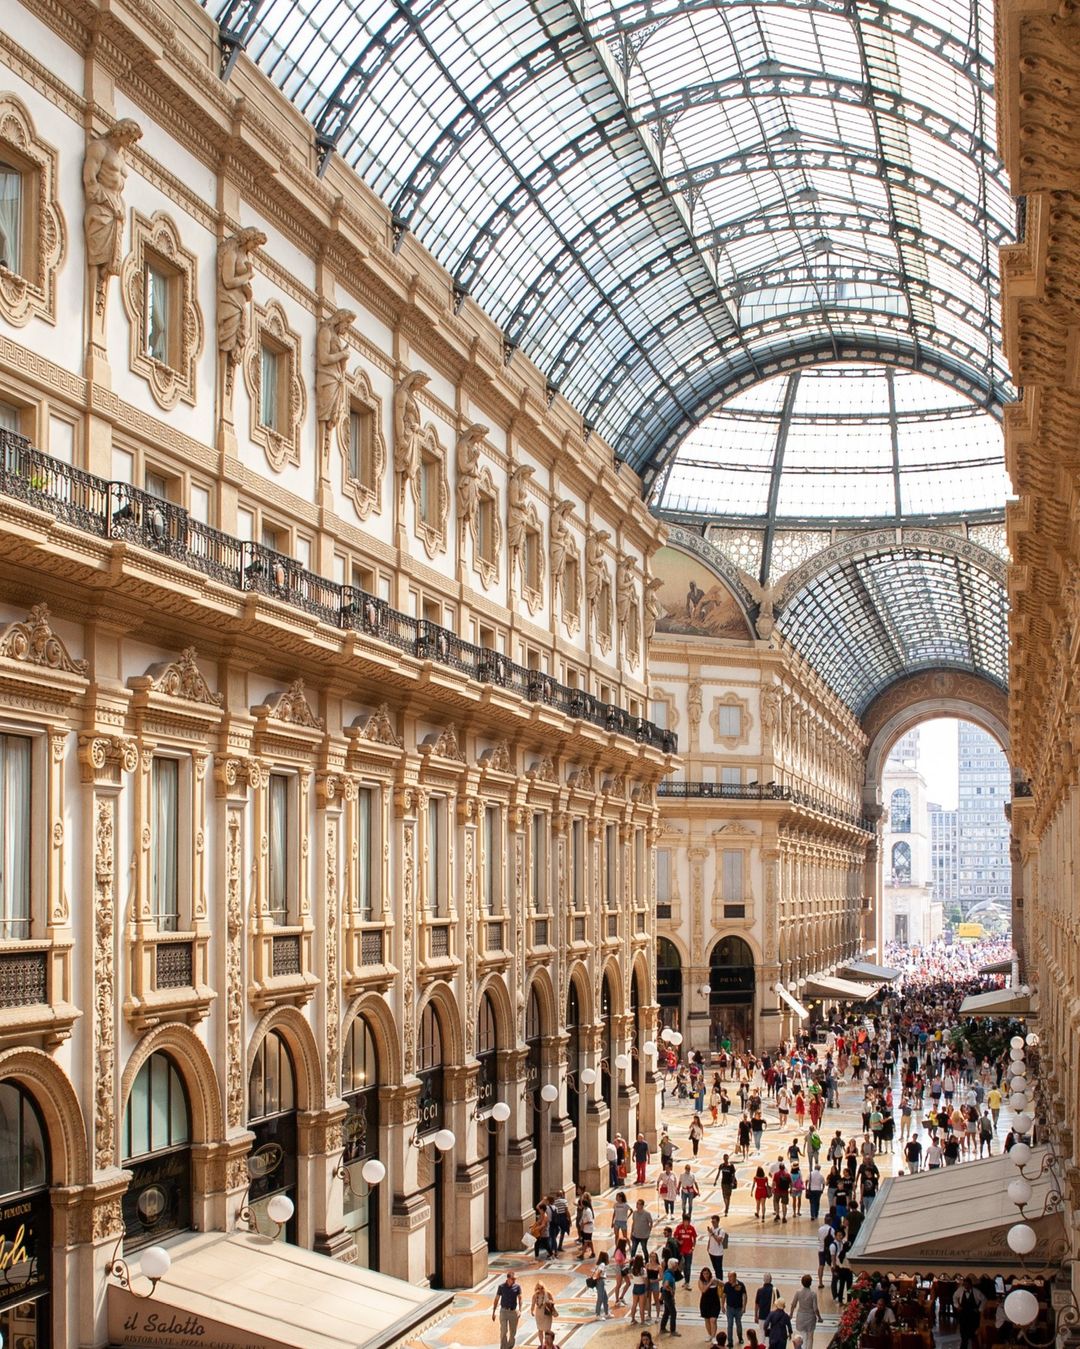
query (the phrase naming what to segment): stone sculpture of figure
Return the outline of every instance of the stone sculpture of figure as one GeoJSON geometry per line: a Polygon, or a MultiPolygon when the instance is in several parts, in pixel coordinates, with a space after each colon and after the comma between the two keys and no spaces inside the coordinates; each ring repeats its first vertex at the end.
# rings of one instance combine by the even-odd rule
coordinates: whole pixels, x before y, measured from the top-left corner
{"type": "Polygon", "coordinates": [[[703,713],[703,701],[702,686],[700,680],[691,680],[688,689],[688,718],[692,735],[697,735],[703,713]]]}
{"type": "Polygon", "coordinates": [[[767,736],[772,737],[777,727],[779,717],[781,694],[779,687],[775,685],[768,685],[762,690],[761,699],[761,716],[763,729],[767,736]]]}
{"type": "Polygon", "coordinates": [[[569,529],[568,518],[574,507],[574,502],[569,499],[562,499],[557,502],[552,511],[549,522],[550,538],[550,560],[552,580],[556,588],[560,586],[565,570],[569,546],[569,529]]]}
{"type": "Polygon", "coordinates": [[[231,388],[232,372],[242,359],[247,344],[250,328],[250,308],[253,294],[252,285],[255,272],[253,255],[256,249],[267,241],[266,235],[256,228],[245,227],[223,240],[218,254],[217,319],[218,348],[226,357],[227,387],[231,388]]]}
{"type": "Polygon", "coordinates": [[[606,573],[604,562],[604,544],[610,536],[607,530],[596,530],[588,535],[585,548],[586,566],[586,595],[590,606],[594,606],[599,598],[606,573]]]}
{"type": "Polygon", "coordinates": [[[508,538],[511,560],[511,575],[513,572],[513,561],[522,559],[529,519],[527,485],[534,472],[533,467],[526,465],[515,465],[511,471],[508,488],[509,515],[508,538]]]}
{"type": "Polygon", "coordinates": [[[462,533],[471,525],[477,514],[480,494],[479,465],[482,443],[489,430],[486,425],[472,424],[466,428],[459,438],[456,453],[457,480],[456,491],[458,517],[462,533]]]}
{"type": "Polygon", "coordinates": [[[347,364],[351,353],[345,336],[356,317],[354,311],[339,309],[319,325],[316,348],[315,400],[317,421],[334,429],[340,422],[344,409],[347,378],[347,364]]]}
{"type": "Polygon", "coordinates": [[[103,309],[105,288],[109,277],[119,274],[122,262],[124,205],[123,196],[127,172],[125,153],[143,134],[139,125],[133,119],[122,119],[106,132],[92,139],[86,151],[83,168],[83,181],[85,198],[84,221],[88,266],[98,269],[96,282],[99,312],[103,309]]]}
{"type": "Polygon", "coordinates": [[[619,554],[616,571],[616,613],[620,625],[625,628],[629,620],[634,598],[634,558],[628,554],[619,554]]]}
{"type": "Polygon", "coordinates": [[[651,641],[655,633],[658,621],[662,613],[662,607],[659,597],[659,591],[663,584],[662,578],[654,576],[646,580],[644,597],[645,615],[645,633],[646,641],[651,641]]]}
{"type": "Polygon", "coordinates": [[[419,491],[419,476],[421,467],[423,434],[421,409],[416,393],[428,383],[430,376],[419,370],[406,373],[395,389],[394,400],[395,441],[394,448],[394,470],[400,477],[399,499],[403,506],[407,486],[411,486],[414,492],[419,491]]]}

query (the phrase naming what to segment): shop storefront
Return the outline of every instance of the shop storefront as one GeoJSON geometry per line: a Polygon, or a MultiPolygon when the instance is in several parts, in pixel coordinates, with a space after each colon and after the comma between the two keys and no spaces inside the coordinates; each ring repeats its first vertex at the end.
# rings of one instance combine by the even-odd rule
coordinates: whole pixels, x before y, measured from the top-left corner
{"type": "Polygon", "coordinates": [[[485,1208],[484,1236],[490,1250],[495,1248],[498,1202],[498,1150],[496,1133],[489,1123],[488,1114],[499,1099],[498,1093],[497,1030],[494,1009],[490,996],[485,993],[481,999],[477,1028],[477,1041],[476,1054],[478,1062],[476,1111],[484,1117],[478,1123],[477,1148],[480,1161],[485,1165],[487,1176],[487,1202],[485,1208]]]}
{"type": "MultiPolygon", "coordinates": [[[[421,1086],[417,1107],[417,1138],[422,1141],[443,1129],[445,1117],[443,1055],[443,1038],[435,1004],[428,1003],[421,1016],[417,1046],[417,1073],[421,1086]]],[[[432,1220],[426,1224],[427,1241],[426,1260],[430,1286],[437,1289],[443,1286],[443,1260],[445,1205],[443,1191],[443,1165],[439,1149],[433,1146],[420,1147],[417,1164],[418,1192],[429,1202],[432,1220]]]]}
{"type": "Polygon", "coordinates": [[[343,1054],[343,1097],[348,1111],[343,1124],[344,1145],[343,1162],[348,1171],[344,1197],[344,1222],[356,1245],[358,1264],[369,1269],[379,1269],[379,1219],[377,1191],[363,1179],[364,1162],[379,1156],[379,1079],[375,1042],[367,1021],[358,1015],[350,1025],[343,1054]]]}
{"type": "Polygon", "coordinates": [[[254,1228],[265,1235],[296,1243],[298,1127],[296,1105],[295,1070],[288,1046],[279,1032],[271,1028],[258,1047],[249,1080],[249,1128],[255,1137],[247,1162],[249,1178],[248,1207],[254,1228]],[[286,1196],[293,1205],[293,1216],[281,1226],[270,1217],[268,1209],[271,1200],[278,1195],[286,1196]]]}
{"type": "Polygon", "coordinates": [[[539,999],[534,987],[530,992],[526,1009],[525,1038],[527,1053],[525,1064],[525,1080],[526,1104],[525,1133],[532,1140],[537,1155],[532,1171],[532,1198],[534,1206],[539,1203],[544,1193],[546,1145],[546,1134],[549,1127],[550,1111],[543,1108],[539,1094],[544,1082],[543,1076],[542,1025],[539,999]]]}
{"type": "Polygon", "coordinates": [[[715,1049],[727,1044],[737,1052],[753,1049],[754,1039],[754,1016],[755,974],[753,954],[747,942],[737,935],[719,939],[712,951],[709,973],[710,1046],[715,1049]]]}
{"type": "Polygon", "coordinates": [[[4,1345],[14,1349],[47,1349],[51,1343],[49,1330],[51,1313],[50,1284],[52,1233],[48,1154],[43,1125],[36,1105],[30,1094],[14,1081],[0,1081],[0,1334],[4,1345]]]}
{"type": "Polygon", "coordinates": [[[122,1201],[126,1252],[157,1242],[171,1233],[191,1228],[192,1180],[189,1103],[182,1077],[167,1052],[154,1052],[143,1064],[134,1081],[125,1114],[123,1138],[123,1167],[131,1172],[132,1179],[122,1201]]]}

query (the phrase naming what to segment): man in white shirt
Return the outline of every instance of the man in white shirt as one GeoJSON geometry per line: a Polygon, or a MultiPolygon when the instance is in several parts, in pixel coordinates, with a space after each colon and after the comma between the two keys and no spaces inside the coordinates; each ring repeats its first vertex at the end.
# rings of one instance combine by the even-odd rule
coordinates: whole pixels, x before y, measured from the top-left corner
{"type": "Polygon", "coordinates": [[[819,1288],[823,1287],[823,1279],[825,1267],[831,1262],[831,1251],[834,1239],[833,1229],[829,1221],[824,1221],[817,1230],[819,1288]]]}
{"type": "Polygon", "coordinates": [[[820,1166],[815,1163],[806,1181],[806,1190],[811,1220],[816,1220],[819,1216],[821,1198],[826,1186],[825,1178],[820,1166]]]}
{"type": "Polygon", "coordinates": [[[941,1167],[943,1154],[936,1137],[932,1138],[926,1152],[927,1169],[931,1170],[938,1169],[941,1167]]]}
{"type": "Polygon", "coordinates": [[[718,1283],[723,1283],[724,1277],[723,1265],[724,1253],[729,1239],[726,1230],[721,1226],[719,1215],[713,1215],[706,1229],[707,1252],[718,1283]]]}

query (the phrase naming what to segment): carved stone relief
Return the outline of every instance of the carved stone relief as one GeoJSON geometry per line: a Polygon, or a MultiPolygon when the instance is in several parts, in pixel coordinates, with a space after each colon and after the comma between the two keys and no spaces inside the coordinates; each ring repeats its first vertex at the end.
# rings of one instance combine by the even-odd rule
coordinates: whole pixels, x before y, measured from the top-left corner
{"type": "Polygon", "coordinates": [[[122,119],[107,131],[90,139],[83,164],[84,210],[84,231],[88,265],[94,286],[94,310],[99,319],[104,316],[109,278],[120,274],[123,251],[124,191],[127,175],[126,150],[143,136],[141,129],[132,119],[122,119]]]}

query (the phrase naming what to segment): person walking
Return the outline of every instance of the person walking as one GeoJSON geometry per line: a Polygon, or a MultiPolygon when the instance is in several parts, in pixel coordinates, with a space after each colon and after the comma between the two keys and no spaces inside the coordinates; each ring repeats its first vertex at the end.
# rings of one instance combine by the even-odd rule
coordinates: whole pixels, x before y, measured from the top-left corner
{"type": "Polygon", "coordinates": [[[735,1270],[730,1270],[722,1288],[723,1300],[727,1323],[727,1332],[729,1344],[741,1343],[743,1338],[742,1321],[743,1313],[746,1307],[747,1293],[745,1286],[738,1278],[735,1270]],[[738,1341],[734,1340],[737,1331],[738,1341]]]}
{"type": "Polygon", "coordinates": [[[806,1194],[811,1219],[816,1221],[819,1215],[821,1200],[825,1187],[825,1178],[818,1164],[814,1163],[806,1182],[806,1194]]]}
{"type": "Polygon", "coordinates": [[[704,1133],[703,1125],[698,1114],[695,1114],[689,1127],[688,1135],[694,1157],[698,1157],[700,1144],[704,1133]]]}
{"type": "Polygon", "coordinates": [[[551,1331],[554,1319],[557,1314],[557,1309],[553,1298],[542,1282],[538,1280],[534,1287],[530,1305],[530,1313],[535,1318],[537,1332],[538,1344],[542,1345],[546,1334],[551,1331]]]}
{"type": "Polygon", "coordinates": [[[755,1216],[764,1222],[766,1214],[766,1206],[771,1187],[763,1167],[758,1166],[752,1183],[753,1195],[755,1202],[755,1216]]]}
{"type": "Polygon", "coordinates": [[[707,1254],[717,1280],[722,1282],[724,1277],[723,1261],[725,1252],[729,1241],[728,1232],[721,1226],[719,1215],[713,1215],[706,1230],[707,1254]]]}
{"type": "Polygon", "coordinates": [[[500,1349],[514,1349],[522,1300],[522,1290],[513,1271],[508,1271],[504,1280],[497,1288],[495,1292],[491,1316],[493,1323],[498,1315],[500,1330],[500,1349]]]}
{"type": "Polygon", "coordinates": [[[694,1199],[700,1192],[696,1177],[688,1162],[678,1180],[678,1187],[682,1207],[681,1211],[683,1219],[688,1220],[692,1218],[694,1199]]]}
{"type": "Polygon", "coordinates": [[[630,1324],[643,1323],[647,1320],[651,1320],[651,1310],[648,1289],[648,1278],[644,1258],[638,1254],[633,1257],[630,1272],[631,1295],[630,1324]]]}
{"type": "Polygon", "coordinates": [[[676,1227],[673,1234],[674,1239],[678,1247],[678,1256],[681,1265],[684,1287],[689,1290],[691,1283],[691,1276],[694,1251],[698,1237],[696,1229],[688,1218],[684,1218],[676,1227]]]}
{"type": "Polygon", "coordinates": [[[679,1193],[679,1180],[672,1169],[664,1169],[657,1180],[657,1190],[660,1197],[663,1202],[665,1215],[674,1216],[675,1203],[679,1193]]]}
{"type": "Polygon", "coordinates": [[[636,1185],[642,1185],[646,1184],[646,1169],[651,1156],[649,1145],[644,1135],[639,1133],[633,1145],[632,1155],[636,1170],[636,1185]]]}
{"type": "Polygon", "coordinates": [[[610,1319],[610,1315],[607,1286],[608,1258],[606,1251],[601,1251],[597,1257],[592,1273],[596,1298],[594,1313],[594,1319],[610,1319]]]}
{"type": "Polygon", "coordinates": [[[724,1206],[724,1216],[728,1216],[732,1194],[737,1185],[737,1174],[735,1165],[730,1161],[729,1154],[724,1153],[713,1183],[719,1182],[724,1206]]]}
{"type": "Polygon", "coordinates": [[[582,1198],[579,1216],[579,1225],[581,1236],[581,1248],[580,1255],[582,1259],[587,1254],[595,1258],[595,1250],[593,1242],[593,1236],[595,1224],[595,1217],[590,1195],[586,1192],[582,1198]]]}
{"type": "Polygon", "coordinates": [[[613,1241],[617,1243],[620,1238],[628,1239],[629,1233],[629,1221],[632,1210],[624,1191],[618,1191],[612,1209],[612,1223],[613,1241]]]}
{"type": "Polygon", "coordinates": [[[699,1278],[699,1313],[703,1320],[706,1333],[711,1341],[717,1332],[717,1324],[721,1310],[721,1300],[718,1282],[712,1270],[703,1266],[699,1278]]]}
{"type": "Polygon", "coordinates": [[[983,1306],[985,1298],[981,1291],[974,1287],[972,1279],[968,1275],[954,1293],[953,1302],[960,1339],[959,1349],[970,1349],[975,1342],[981,1320],[983,1306]]]}
{"type": "Polygon", "coordinates": [[[801,1285],[792,1298],[790,1305],[790,1314],[794,1327],[802,1336],[805,1349],[814,1349],[814,1337],[817,1326],[822,1320],[817,1294],[812,1285],[812,1276],[804,1273],[801,1280],[801,1285]]]}
{"type": "Polygon", "coordinates": [[[779,1294],[777,1289],[773,1283],[771,1273],[764,1273],[762,1284],[755,1293],[754,1310],[754,1318],[756,1323],[764,1323],[774,1306],[779,1294]]]}
{"type": "Polygon", "coordinates": [[[679,1271],[679,1261],[671,1258],[668,1262],[661,1281],[661,1314],[658,1333],[663,1334],[667,1328],[674,1337],[680,1335],[676,1327],[677,1321],[677,1308],[675,1295],[678,1283],[679,1271]]]}
{"type": "Polygon", "coordinates": [[[644,1199],[638,1199],[630,1220],[631,1256],[640,1252],[646,1261],[649,1255],[648,1244],[654,1222],[653,1216],[645,1207],[644,1199]]]}
{"type": "Polygon", "coordinates": [[[780,1297],[764,1323],[763,1328],[768,1349],[786,1349],[787,1342],[792,1332],[792,1323],[785,1306],[784,1300],[780,1297]]]}

